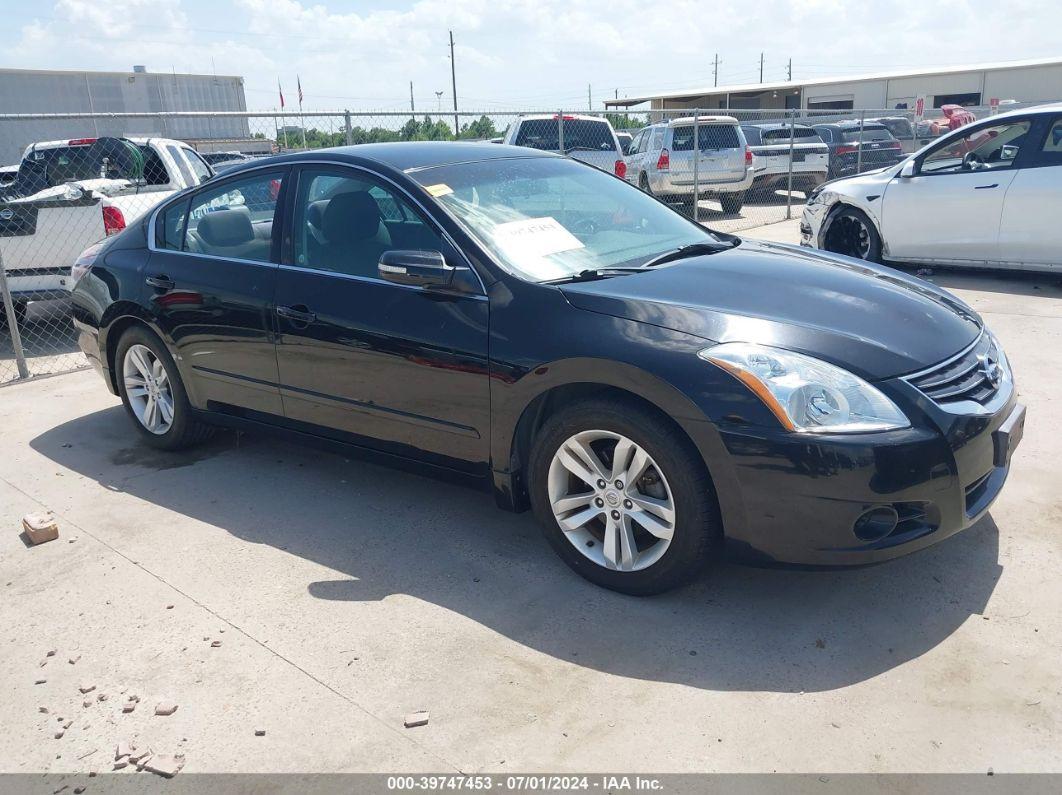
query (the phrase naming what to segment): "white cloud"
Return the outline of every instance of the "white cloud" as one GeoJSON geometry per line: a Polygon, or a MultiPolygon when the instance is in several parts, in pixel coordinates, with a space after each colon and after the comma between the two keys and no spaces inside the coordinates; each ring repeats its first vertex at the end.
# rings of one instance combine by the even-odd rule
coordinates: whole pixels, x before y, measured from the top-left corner
{"type": "Polygon", "coordinates": [[[691,0],[677,0],[655,5],[635,0],[422,0],[355,11],[335,0],[56,0],[40,19],[21,7],[14,19],[22,21],[17,41],[0,55],[6,66],[123,69],[144,62],[152,69],[240,74],[246,76],[249,107],[273,107],[277,75],[294,97],[294,76],[300,75],[309,108],[406,108],[409,80],[414,81],[418,107],[434,108],[436,91],[444,91],[449,106],[450,84],[447,30],[455,30],[458,92],[463,108],[583,106],[588,83],[592,85],[595,105],[618,89],[620,95],[711,85],[713,55],[721,53],[720,83],[752,83],[758,79],[759,53],[766,52],[765,79],[782,79],[791,56],[796,78],[929,65],[1011,59],[1059,54],[1056,36],[1062,10],[1029,0],[933,0],[880,0],[858,3],[841,0],[763,0],[756,4],[708,4],[691,0]]]}

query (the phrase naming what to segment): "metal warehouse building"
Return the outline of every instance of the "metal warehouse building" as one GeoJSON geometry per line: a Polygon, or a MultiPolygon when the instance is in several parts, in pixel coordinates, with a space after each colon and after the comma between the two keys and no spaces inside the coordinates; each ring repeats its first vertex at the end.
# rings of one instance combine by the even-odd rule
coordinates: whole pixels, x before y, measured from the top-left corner
{"type": "Polygon", "coordinates": [[[220,119],[215,117],[167,119],[86,119],[78,121],[67,119],[48,120],[36,119],[14,120],[1,118],[3,114],[104,113],[151,113],[185,111],[246,111],[243,77],[236,76],[162,73],[149,73],[143,66],[135,66],[131,72],[54,71],[0,69],[0,165],[18,162],[26,145],[35,141],[106,135],[155,135],[193,141],[205,139],[241,140],[250,137],[246,119],[220,119]]]}
{"type": "Polygon", "coordinates": [[[911,109],[919,95],[927,96],[927,107],[937,108],[945,104],[972,106],[990,105],[992,100],[1027,102],[1055,101],[1062,98],[1062,58],[1006,62],[812,80],[723,86],[607,100],[606,107],[629,107],[648,102],[653,110],[692,108],[715,109],[805,109],[809,110],[868,109],[911,109]]]}

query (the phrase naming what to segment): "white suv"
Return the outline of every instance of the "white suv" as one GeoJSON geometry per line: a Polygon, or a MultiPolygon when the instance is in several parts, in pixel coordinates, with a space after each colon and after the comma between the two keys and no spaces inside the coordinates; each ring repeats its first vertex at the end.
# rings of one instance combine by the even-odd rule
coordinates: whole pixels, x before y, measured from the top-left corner
{"type": "Polygon", "coordinates": [[[596,116],[565,114],[522,116],[506,130],[502,143],[564,154],[578,160],[623,177],[625,168],[622,149],[613,127],[607,119],[596,116]]]}
{"type": "Polygon", "coordinates": [[[753,156],[737,119],[729,116],[700,116],[675,119],[650,125],[635,136],[626,156],[626,179],[646,191],[665,201],[692,201],[695,181],[701,198],[718,197],[724,212],[733,214],[741,210],[754,177],[753,156]],[[696,168],[693,154],[695,127],[698,137],[696,168]]]}

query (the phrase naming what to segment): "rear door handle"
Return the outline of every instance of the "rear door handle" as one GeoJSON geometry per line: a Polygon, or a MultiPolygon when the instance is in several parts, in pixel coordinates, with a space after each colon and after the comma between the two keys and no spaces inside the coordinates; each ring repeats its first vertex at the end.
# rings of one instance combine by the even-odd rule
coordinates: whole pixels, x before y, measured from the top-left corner
{"type": "Polygon", "coordinates": [[[316,321],[316,314],[305,307],[301,305],[297,307],[279,306],[276,309],[276,315],[297,323],[308,324],[312,323],[316,321]]]}
{"type": "Polygon", "coordinates": [[[168,290],[175,288],[175,282],[164,275],[159,275],[145,278],[145,281],[148,285],[155,288],[168,290]]]}
{"type": "Polygon", "coordinates": [[[994,183],[989,185],[974,186],[976,190],[992,189],[998,187],[998,183],[994,183]]]}

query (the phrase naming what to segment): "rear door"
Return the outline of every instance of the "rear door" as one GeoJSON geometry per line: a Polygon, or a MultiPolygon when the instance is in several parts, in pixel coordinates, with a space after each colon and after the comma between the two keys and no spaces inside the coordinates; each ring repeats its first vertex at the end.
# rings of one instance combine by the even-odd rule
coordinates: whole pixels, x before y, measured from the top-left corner
{"type": "Polygon", "coordinates": [[[489,382],[487,363],[488,303],[485,295],[429,290],[380,280],[377,266],[382,253],[396,249],[441,250],[448,263],[459,268],[468,264],[437,225],[402,191],[376,175],[350,166],[303,166],[294,197],[293,224],[276,290],[279,375],[286,417],[312,432],[472,472],[484,471],[488,462],[489,382]]]}
{"type": "Polygon", "coordinates": [[[279,225],[274,223],[280,193],[287,180],[287,168],[257,170],[206,186],[200,191],[167,206],[155,217],[152,250],[145,270],[145,294],[156,323],[175,351],[175,359],[195,406],[225,409],[232,407],[282,415],[273,330],[272,304],[279,258],[279,225]]]}
{"type": "Polygon", "coordinates": [[[1062,114],[1041,122],[1040,133],[1033,133],[1032,140],[1040,143],[1032,148],[1028,161],[1016,173],[1005,196],[1003,216],[1000,229],[999,254],[1001,261],[1012,264],[1062,267],[1062,226],[1059,222],[1058,208],[1062,206],[1062,114]]]}

